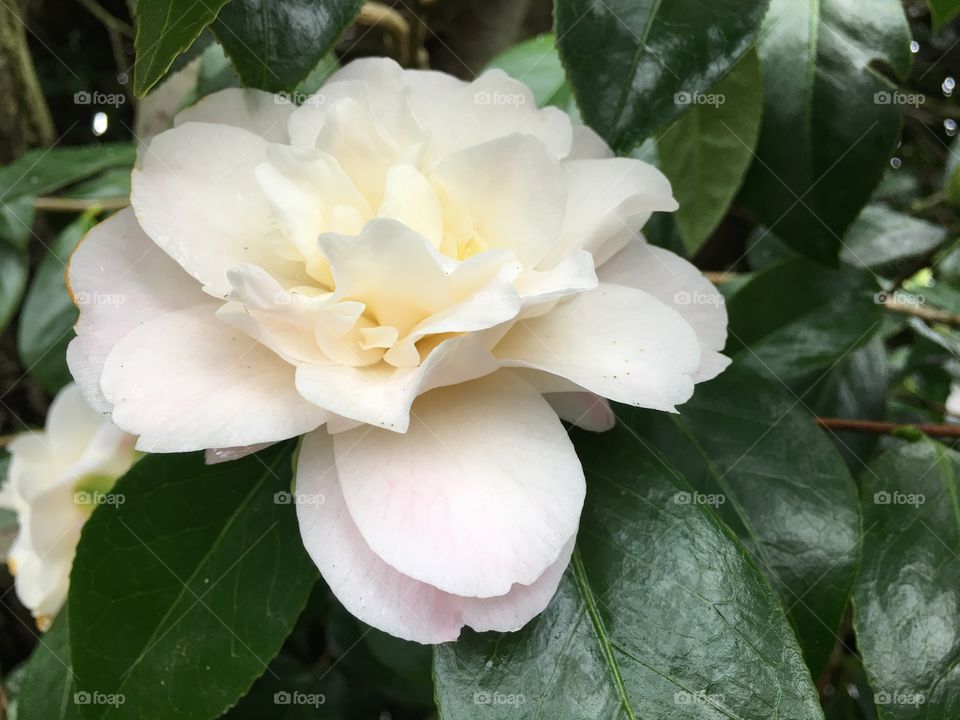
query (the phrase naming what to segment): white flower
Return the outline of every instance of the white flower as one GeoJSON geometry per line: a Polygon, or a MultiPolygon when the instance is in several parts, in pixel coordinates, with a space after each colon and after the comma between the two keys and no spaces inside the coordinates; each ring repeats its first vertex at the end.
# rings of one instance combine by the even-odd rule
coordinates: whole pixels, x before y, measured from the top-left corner
{"type": "Polygon", "coordinates": [[[325,500],[297,505],[304,543],[337,597],[359,618],[394,635],[429,643],[455,639],[462,628],[514,630],[544,609],[571,554],[585,491],[583,471],[559,417],[591,430],[607,429],[614,419],[604,398],[669,412],[691,397],[694,383],[714,376],[725,367],[726,314],[721,304],[676,300],[717,295],[693,265],[645,242],[637,232],[653,211],[676,209],[668,181],[656,169],[637,160],[613,157],[604,142],[554,108],[538,110],[527,87],[494,70],[468,84],[436,72],[404,71],[388,60],[354,61],[300,107],[266,93],[231,89],[206,98],[179,115],[176,126],[149,141],[133,174],[132,207],[94,229],[73,256],[69,278],[76,298],[85,298],[68,361],[86,396],[151,453],[212,449],[219,458],[236,456],[243,448],[306,434],[297,469],[297,495],[325,500]]]}
{"type": "Polygon", "coordinates": [[[87,405],[76,386],[71,384],[59,392],[50,409],[45,429],[21,434],[9,444],[10,459],[8,476],[0,492],[0,506],[17,512],[19,529],[8,558],[18,597],[32,613],[43,630],[66,600],[70,571],[81,529],[95,507],[135,459],[134,438],[116,428],[112,423],[87,405]]]}

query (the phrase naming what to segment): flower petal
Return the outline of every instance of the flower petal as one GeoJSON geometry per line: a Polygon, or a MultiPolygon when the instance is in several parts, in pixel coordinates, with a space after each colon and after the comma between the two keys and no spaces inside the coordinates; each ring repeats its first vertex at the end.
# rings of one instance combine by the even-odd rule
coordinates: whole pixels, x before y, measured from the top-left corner
{"type": "Polygon", "coordinates": [[[729,365],[730,359],[720,354],[727,339],[727,313],[723,296],[697,268],[686,260],[667,250],[650,245],[641,237],[633,240],[597,271],[602,282],[619,284],[643,290],[678,311],[695,331],[702,347],[701,365],[694,378],[696,382],[712,379],[729,365]]]}
{"type": "Polygon", "coordinates": [[[607,400],[593,393],[583,392],[545,393],[544,397],[561,419],[566,421],[582,429],[595,432],[604,432],[612,428],[617,420],[607,400]]]}
{"type": "Polygon", "coordinates": [[[430,175],[431,180],[437,183],[446,201],[447,214],[454,213],[465,218],[463,229],[454,229],[445,216],[447,236],[451,236],[456,245],[443,251],[462,258],[464,249],[477,242],[482,247],[509,249],[527,267],[533,267],[557,241],[561,226],[566,192],[563,173],[559,162],[548,154],[542,144],[530,136],[515,134],[474,146],[444,158],[430,175]]]}
{"type": "Polygon", "coordinates": [[[473,334],[446,339],[435,347],[419,367],[394,367],[384,362],[372,366],[358,367],[306,364],[296,370],[296,387],[303,397],[337,415],[400,433],[406,432],[409,426],[411,405],[420,394],[435,388],[464,382],[494,372],[498,366],[483,341],[482,334],[473,334]]]}
{"type": "Polygon", "coordinates": [[[341,489],[335,462],[332,438],[322,429],[305,436],[298,458],[296,486],[297,490],[297,512],[304,545],[332,591],[348,610],[362,621],[400,638],[423,643],[436,643],[455,640],[466,624],[478,631],[516,631],[546,607],[556,590],[573,548],[573,538],[565,544],[557,560],[531,585],[513,585],[507,594],[490,598],[475,598],[453,595],[402,574],[377,556],[362,537],[347,508],[341,489]]]}
{"type": "Polygon", "coordinates": [[[275,249],[284,242],[272,215],[272,210],[256,178],[255,168],[267,159],[268,141],[253,133],[234,127],[204,123],[186,123],[155,136],[140,156],[140,166],[133,171],[131,202],[140,225],[147,234],[189,273],[204,284],[211,294],[222,296],[228,293],[227,270],[246,262],[261,266],[277,277],[292,277],[298,285],[305,279],[301,264],[282,258],[275,249]]]}
{"type": "Polygon", "coordinates": [[[437,390],[421,397],[416,404],[410,429],[404,434],[361,428],[333,435],[337,467],[346,504],[364,539],[374,552],[401,573],[459,596],[488,597],[506,594],[515,583],[531,584],[560,557],[563,547],[576,533],[585,490],[583,471],[568,436],[553,410],[529,384],[507,371],[483,379],[437,390]]]}
{"type": "Polygon", "coordinates": [[[100,389],[100,378],[106,358],[115,345],[133,329],[160,315],[209,301],[196,282],[147,237],[136,221],[133,211],[127,208],[105,220],[90,230],[75,250],[69,262],[68,281],[72,296],[81,311],[75,329],[78,335],[68,346],[67,359],[70,370],[87,402],[100,413],[111,410],[100,389]]]}
{"type": "Polygon", "coordinates": [[[548,314],[518,322],[493,349],[494,356],[506,367],[521,367],[542,370],[567,378],[585,389],[612,400],[665,411],[675,411],[675,406],[688,400],[693,391],[693,376],[700,364],[700,345],[692,329],[679,313],[644,291],[623,286],[601,283],[597,290],[580,294],[558,305],[548,314]]]}
{"type": "Polygon", "coordinates": [[[113,420],[119,427],[140,437],[136,448],[149,452],[175,452],[250,445],[281,440],[310,431],[326,421],[324,411],[299,397],[294,386],[294,368],[261,344],[215,318],[216,302],[157,317],[128,334],[107,357],[101,383],[106,399],[114,405],[113,420]]]}
{"type": "Polygon", "coordinates": [[[596,159],[564,161],[564,167],[567,190],[567,201],[559,243],[543,261],[542,267],[550,267],[578,249],[585,249],[594,255],[598,266],[623,246],[647,221],[653,211],[673,211],[677,208],[668,179],[657,169],[642,161],[630,158],[604,158],[596,159]]]}
{"type": "Polygon", "coordinates": [[[297,107],[281,96],[250,88],[228,88],[206,96],[179,113],[174,120],[174,125],[178,126],[188,122],[200,122],[227,125],[244,129],[275,143],[290,143],[287,127],[289,117],[297,107]]]}

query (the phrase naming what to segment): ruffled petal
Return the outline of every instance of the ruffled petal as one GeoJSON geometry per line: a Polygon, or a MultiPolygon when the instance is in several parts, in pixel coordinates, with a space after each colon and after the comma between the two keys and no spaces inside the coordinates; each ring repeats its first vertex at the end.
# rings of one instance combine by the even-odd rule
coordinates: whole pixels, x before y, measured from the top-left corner
{"type": "Polygon", "coordinates": [[[290,139],[287,127],[290,115],[297,108],[287,99],[282,96],[251,88],[228,88],[202,98],[193,105],[178,113],[173,124],[178,126],[188,122],[200,122],[231,126],[247,130],[271,142],[280,143],[289,143],[290,139]]]}

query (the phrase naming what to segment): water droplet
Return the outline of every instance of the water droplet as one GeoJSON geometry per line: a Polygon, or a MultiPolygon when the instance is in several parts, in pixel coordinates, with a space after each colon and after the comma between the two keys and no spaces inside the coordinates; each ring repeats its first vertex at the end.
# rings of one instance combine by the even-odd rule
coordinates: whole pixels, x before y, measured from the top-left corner
{"type": "Polygon", "coordinates": [[[890,159],[890,164],[892,168],[897,169],[901,167],[902,163],[901,159],[897,157],[895,157],[890,159]]]}
{"type": "Polygon", "coordinates": [[[94,135],[99,136],[103,135],[107,130],[109,123],[109,119],[106,113],[102,112],[98,112],[94,114],[92,122],[92,131],[94,135]]]}
{"type": "Polygon", "coordinates": [[[943,121],[944,128],[947,135],[952,137],[956,134],[958,126],[956,120],[948,118],[943,121]]]}
{"type": "Polygon", "coordinates": [[[910,42],[910,49],[912,53],[916,53],[918,52],[920,48],[920,44],[916,41],[915,40],[910,42]]]}
{"type": "Polygon", "coordinates": [[[946,96],[951,96],[956,86],[955,78],[951,76],[947,76],[943,81],[941,87],[942,92],[946,96]]]}

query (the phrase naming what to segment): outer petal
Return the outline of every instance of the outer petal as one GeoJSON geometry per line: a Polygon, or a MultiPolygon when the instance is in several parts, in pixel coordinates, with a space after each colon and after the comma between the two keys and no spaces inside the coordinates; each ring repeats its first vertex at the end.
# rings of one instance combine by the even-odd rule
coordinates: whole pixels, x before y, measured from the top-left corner
{"type": "Polygon", "coordinates": [[[545,398],[560,418],[582,429],[595,432],[604,432],[612,428],[617,420],[607,400],[592,393],[586,392],[561,392],[545,394],[545,398]]]}
{"type": "Polygon", "coordinates": [[[287,277],[302,285],[302,265],[281,258],[276,249],[285,241],[272,219],[272,210],[255,176],[255,167],[265,161],[268,142],[254,133],[234,127],[204,123],[186,123],[156,136],[141,155],[140,166],[133,171],[131,202],[140,225],[149,236],[188,272],[203,283],[213,295],[224,296],[229,290],[226,274],[229,269],[246,262],[260,265],[277,277],[287,277]]]}
{"type": "Polygon", "coordinates": [[[128,334],[108,356],[101,383],[106,399],[114,405],[113,418],[118,427],[140,436],[136,448],[149,452],[180,452],[210,448],[243,446],[286,439],[314,429],[325,421],[325,413],[296,394],[293,368],[264,346],[215,318],[216,302],[158,317],[128,334]]]}
{"type": "Polygon", "coordinates": [[[346,506],[337,474],[331,437],[321,429],[306,436],[299,455],[296,485],[298,498],[304,498],[297,505],[301,533],[306,548],[333,592],[349,611],[363,621],[395,636],[423,643],[436,643],[455,640],[464,624],[480,631],[516,631],[544,609],[554,594],[573,548],[573,538],[565,545],[558,559],[531,585],[514,585],[506,595],[485,599],[462,597],[450,594],[400,573],[375,554],[363,539],[346,506]]]}
{"type": "Polygon", "coordinates": [[[602,282],[619,284],[644,290],[679,312],[694,330],[703,349],[701,364],[694,378],[696,382],[708,380],[722,372],[731,361],[721,354],[727,338],[727,313],[723,296],[702,274],[695,266],[670,251],[650,245],[642,237],[633,240],[597,271],[602,282]]]}
{"type": "Polygon", "coordinates": [[[201,122],[228,125],[246,130],[262,137],[271,142],[286,143],[290,142],[287,125],[290,116],[296,108],[286,97],[250,88],[228,88],[205,97],[179,113],[174,120],[174,125],[178,126],[188,122],[201,122]]]}
{"type": "Polygon", "coordinates": [[[599,265],[622,247],[647,221],[654,211],[675,211],[678,205],[673,198],[669,182],[661,172],[651,165],[632,158],[605,158],[585,160],[569,160],[564,163],[567,191],[567,201],[560,242],[541,264],[550,267],[578,249],[585,249],[593,254],[599,265]]]}
{"type": "Polygon", "coordinates": [[[208,301],[198,284],[146,236],[136,221],[132,210],[128,208],[117,213],[90,230],[74,252],[69,262],[68,281],[72,295],[81,312],[75,328],[77,335],[68,348],[67,359],[70,370],[86,400],[96,411],[107,412],[111,409],[100,390],[100,378],[106,358],[115,345],[133,329],[163,314],[208,301]]]}
{"type": "Polygon", "coordinates": [[[675,406],[688,400],[694,390],[692,376],[700,365],[700,346],[694,332],[680,314],[644,291],[622,286],[601,283],[597,290],[578,295],[554,308],[550,313],[516,323],[492,351],[503,366],[539,369],[559,375],[599,395],[616,401],[659,410],[675,411],[675,406]]]}
{"type": "Polygon", "coordinates": [[[413,423],[406,434],[360,428],[334,435],[336,462],[346,503],[365,541],[378,556],[403,574],[459,596],[489,597],[506,594],[515,583],[531,584],[560,557],[563,547],[576,533],[585,490],[582,468],[567,434],[551,408],[531,386],[510,372],[428,393],[416,403],[413,423]]]}

